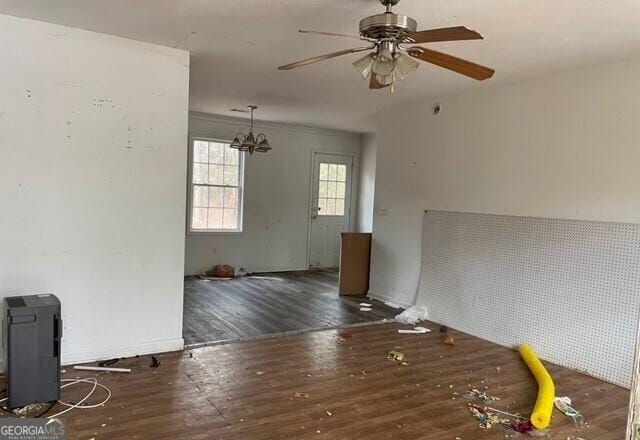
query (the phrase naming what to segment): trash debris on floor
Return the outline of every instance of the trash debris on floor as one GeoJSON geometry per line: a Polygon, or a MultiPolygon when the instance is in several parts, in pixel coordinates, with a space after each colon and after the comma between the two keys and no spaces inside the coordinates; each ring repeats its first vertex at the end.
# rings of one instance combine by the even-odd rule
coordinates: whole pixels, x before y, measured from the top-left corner
{"type": "Polygon", "coordinates": [[[486,391],[481,391],[474,388],[463,395],[466,399],[478,401],[483,404],[469,402],[467,406],[468,410],[475,418],[479,420],[479,426],[483,429],[491,429],[493,426],[498,425],[509,432],[504,436],[507,438],[519,439],[518,433],[526,433],[530,436],[539,436],[544,437],[548,435],[549,431],[535,428],[529,418],[525,417],[520,414],[506,411],[488,405],[501,400],[499,397],[489,395],[486,391]]]}
{"type": "Polygon", "coordinates": [[[577,429],[581,429],[584,428],[584,418],[580,411],[576,410],[572,405],[572,400],[568,397],[556,397],[554,400],[554,404],[556,408],[566,416],[572,418],[577,429]]]}
{"type": "Polygon", "coordinates": [[[256,371],[256,375],[260,376],[265,374],[265,372],[263,371],[256,371]]]}
{"type": "Polygon", "coordinates": [[[359,304],[362,307],[372,307],[372,304],[368,303],[365,303],[363,302],[359,304]]]}
{"type": "Polygon", "coordinates": [[[390,350],[387,354],[387,359],[396,361],[400,362],[404,360],[404,353],[401,352],[396,350],[390,350]]]}
{"type": "Polygon", "coordinates": [[[161,364],[161,363],[155,356],[151,356],[151,359],[150,368],[158,368],[161,364]]]}
{"type": "Polygon", "coordinates": [[[477,400],[481,402],[486,404],[490,404],[496,401],[500,401],[500,398],[493,396],[488,395],[486,391],[481,391],[475,388],[465,393],[464,397],[469,400],[477,400]]]}
{"type": "Polygon", "coordinates": [[[398,332],[400,334],[424,334],[430,332],[431,332],[431,330],[427,328],[418,326],[420,327],[414,327],[414,329],[399,329],[398,332]]]}
{"type": "Polygon", "coordinates": [[[108,367],[113,365],[120,361],[120,358],[114,358],[112,359],[111,359],[99,362],[98,365],[100,367],[108,367]]]}
{"type": "Polygon", "coordinates": [[[72,367],[76,370],[85,371],[110,372],[117,373],[131,373],[131,369],[129,368],[102,367],[84,366],[76,366],[72,367]]]}
{"type": "Polygon", "coordinates": [[[479,424],[480,428],[485,429],[491,429],[495,425],[502,425],[500,426],[510,425],[510,419],[505,418],[501,418],[496,414],[492,412],[488,411],[483,407],[470,403],[469,402],[468,407],[470,412],[475,418],[479,420],[479,424]]]}
{"type": "Polygon", "coordinates": [[[235,268],[232,266],[224,264],[216,265],[205,273],[208,277],[219,278],[225,278],[229,279],[235,277],[235,268]]]}
{"type": "Polygon", "coordinates": [[[297,392],[295,394],[294,392],[294,397],[297,398],[305,398],[305,399],[309,397],[309,393],[297,392]]]}
{"type": "Polygon", "coordinates": [[[364,311],[367,312],[372,310],[372,308],[370,307],[360,307],[360,311],[364,311]]]}
{"type": "MultiPolygon", "coordinates": [[[[508,431],[519,433],[527,433],[532,436],[544,436],[549,432],[546,430],[536,430],[529,420],[521,415],[511,413],[487,406],[469,403],[468,408],[469,412],[479,421],[479,427],[483,429],[489,429],[497,425],[508,431]]],[[[507,435],[504,436],[508,438],[514,438],[507,435]]]]}
{"type": "Polygon", "coordinates": [[[417,324],[418,322],[427,320],[428,315],[428,311],[426,307],[420,306],[411,306],[395,317],[396,322],[407,324],[417,324]]]}
{"type": "Polygon", "coordinates": [[[447,345],[451,345],[451,346],[455,345],[455,340],[453,336],[451,335],[447,335],[443,340],[443,344],[447,345]]]}

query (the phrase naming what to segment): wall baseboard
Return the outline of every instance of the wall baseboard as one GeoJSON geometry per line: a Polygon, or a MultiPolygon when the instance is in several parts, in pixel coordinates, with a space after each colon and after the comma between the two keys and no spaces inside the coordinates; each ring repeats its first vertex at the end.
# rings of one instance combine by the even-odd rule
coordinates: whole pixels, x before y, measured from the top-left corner
{"type": "MultiPolygon", "coordinates": [[[[132,357],[138,355],[146,355],[169,352],[179,351],[184,349],[184,340],[180,338],[176,339],[150,342],[131,346],[106,348],[106,349],[67,353],[62,354],[61,364],[66,366],[74,364],[78,364],[123,357],[132,357]]],[[[4,374],[4,359],[0,359],[0,372],[4,374]]]]}
{"type": "Polygon", "coordinates": [[[176,339],[156,341],[129,346],[113,347],[96,350],[62,353],[62,364],[67,365],[79,363],[91,362],[119,357],[129,357],[139,355],[144,355],[176,351],[181,351],[184,347],[184,340],[181,338],[176,339]]]}
{"type": "Polygon", "coordinates": [[[384,302],[388,302],[393,303],[405,309],[410,307],[414,304],[405,303],[384,295],[371,292],[369,292],[367,296],[372,299],[373,299],[384,302]]]}
{"type": "MultiPolygon", "coordinates": [[[[301,271],[314,270],[314,268],[300,267],[264,267],[262,268],[254,268],[244,269],[249,273],[267,273],[288,272],[294,272],[301,271]]],[[[193,274],[185,274],[185,277],[198,276],[203,274],[203,272],[193,274]]]]}

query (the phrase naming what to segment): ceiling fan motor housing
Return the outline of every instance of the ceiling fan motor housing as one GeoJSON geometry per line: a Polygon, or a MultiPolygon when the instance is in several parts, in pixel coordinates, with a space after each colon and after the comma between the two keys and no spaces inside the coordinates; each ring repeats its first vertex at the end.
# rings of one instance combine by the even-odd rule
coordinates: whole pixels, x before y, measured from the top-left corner
{"type": "Polygon", "coordinates": [[[359,25],[360,33],[363,37],[374,39],[395,39],[407,33],[417,32],[417,22],[410,17],[387,12],[367,17],[361,20],[359,25]]]}

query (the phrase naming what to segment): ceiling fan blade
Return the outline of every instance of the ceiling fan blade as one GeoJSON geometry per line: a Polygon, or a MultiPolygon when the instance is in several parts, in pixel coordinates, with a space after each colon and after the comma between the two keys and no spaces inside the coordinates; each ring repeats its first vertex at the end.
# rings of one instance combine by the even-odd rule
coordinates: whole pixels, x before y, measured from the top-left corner
{"type": "Polygon", "coordinates": [[[279,70],[289,70],[329,59],[348,54],[360,52],[373,49],[376,46],[370,46],[366,47],[354,48],[322,55],[307,59],[299,61],[278,67],[279,70]]]}
{"type": "Polygon", "coordinates": [[[413,47],[408,50],[408,54],[415,58],[428,62],[453,71],[480,81],[488,79],[492,77],[495,71],[487,67],[483,66],[443,53],[420,47],[413,47]]]}
{"type": "Polygon", "coordinates": [[[376,77],[376,74],[372,72],[370,76],[370,81],[369,88],[374,90],[389,87],[389,85],[384,85],[379,82],[376,77]]]}
{"type": "Polygon", "coordinates": [[[308,34],[320,35],[329,36],[342,37],[346,37],[361,40],[360,36],[354,35],[344,34],[338,33],[326,32],[310,30],[303,30],[302,29],[298,30],[299,33],[308,34]]]}
{"type": "Polygon", "coordinates": [[[456,27],[453,27],[427,30],[410,33],[404,36],[404,40],[409,43],[424,43],[450,41],[472,40],[483,39],[482,35],[475,31],[463,26],[456,27]]]}

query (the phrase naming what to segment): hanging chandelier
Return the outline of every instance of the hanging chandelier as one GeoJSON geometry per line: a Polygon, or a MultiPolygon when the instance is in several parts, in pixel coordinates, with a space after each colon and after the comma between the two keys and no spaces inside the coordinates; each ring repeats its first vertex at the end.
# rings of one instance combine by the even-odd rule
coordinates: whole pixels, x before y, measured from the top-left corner
{"type": "Polygon", "coordinates": [[[272,149],[271,148],[265,134],[261,133],[256,136],[253,132],[254,120],[253,118],[254,112],[258,107],[254,105],[249,105],[248,107],[251,113],[251,125],[248,134],[238,133],[231,144],[229,146],[242,152],[248,152],[251,156],[255,151],[265,153],[272,149]]]}

